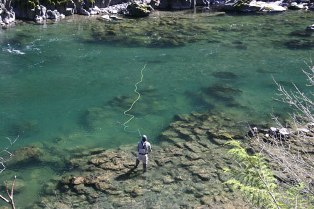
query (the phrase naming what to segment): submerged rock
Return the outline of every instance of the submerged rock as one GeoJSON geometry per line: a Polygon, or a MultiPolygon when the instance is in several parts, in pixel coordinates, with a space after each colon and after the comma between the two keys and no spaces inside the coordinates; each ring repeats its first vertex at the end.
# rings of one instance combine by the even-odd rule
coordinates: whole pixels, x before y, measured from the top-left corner
{"type": "MultiPolygon", "coordinates": [[[[70,161],[77,165],[73,170],[66,173],[58,183],[58,187],[62,194],[61,198],[63,203],[76,202],[78,208],[91,208],[103,201],[101,196],[105,195],[106,208],[115,207],[125,207],[132,202],[132,205],[141,205],[144,207],[158,207],[167,208],[171,207],[176,208],[182,207],[195,208],[201,204],[214,203],[216,202],[212,199],[205,200],[205,197],[210,197],[210,194],[225,194],[219,200],[223,198],[223,202],[234,206],[233,202],[236,200],[237,204],[241,203],[241,208],[250,208],[236,193],[224,193],[225,189],[222,179],[226,178],[223,168],[232,163],[222,157],[227,151],[226,147],[214,144],[210,140],[214,134],[218,129],[219,125],[214,125],[216,122],[223,123],[228,120],[221,115],[215,117],[209,114],[193,114],[186,116],[181,115],[177,121],[173,122],[163,134],[160,144],[154,146],[151,154],[148,168],[148,172],[143,174],[141,168],[134,169],[135,158],[134,147],[126,146],[113,150],[98,150],[82,157],[79,155],[70,161]],[[182,134],[189,138],[189,142],[179,136],[182,134]],[[212,124],[212,126],[204,126],[204,124],[212,124]],[[164,205],[159,205],[161,201],[164,205]],[[84,198],[80,198],[83,194],[84,198]],[[178,135],[171,134],[178,133],[178,135]]],[[[54,202],[55,195],[49,196],[46,201],[54,202]]],[[[231,130],[232,124],[229,123],[230,135],[234,135],[235,130],[231,130]]],[[[235,208],[240,208],[238,204],[235,208]]]]}
{"type": "Polygon", "coordinates": [[[217,78],[224,79],[233,80],[238,78],[238,77],[235,73],[226,71],[216,71],[218,72],[213,72],[212,75],[217,78]]]}
{"type": "Polygon", "coordinates": [[[233,107],[235,106],[238,107],[240,106],[237,101],[236,99],[242,94],[242,91],[228,84],[216,83],[206,88],[202,88],[199,92],[191,92],[193,93],[188,92],[189,96],[193,98],[193,100],[198,100],[203,103],[207,105],[212,105],[213,100],[215,100],[215,106],[217,102],[222,102],[222,104],[226,106],[233,107]]]}
{"type": "MultiPolygon", "coordinates": [[[[312,35],[312,31],[308,29],[308,28],[307,26],[306,30],[299,30],[291,32],[290,35],[299,37],[303,38],[301,37],[311,37],[312,35]]],[[[313,26],[313,30],[314,32],[314,28],[313,26]]]]}
{"type": "Polygon", "coordinates": [[[37,163],[41,161],[41,157],[43,156],[43,152],[40,148],[33,146],[29,146],[31,147],[24,147],[19,149],[14,152],[11,160],[9,161],[8,162],[8,166],[22,166],[29,163],[37,163]]]}
{"type": "Polygon", "coordinates": [[[30,136],[39,132],[39,129],[37,121],[21,121],[11,125],[8,130],[9,135],[14,136],[30,136]]]}
{"type": "MultiPolygon", "coordinates": [[[[20,193],[21,192],[25,189],[26,183],[22,180],[18,178],[15,180],[14,189],[14,194],[20,193]]],[[[1,191],[5,191],[6,189],[6,185],[8,189],[12,189],[11,188],[13,181],[14,180],[8,180],[10,181],[5,181],[3,185],[3,183],[0,184],[0,189],[1,191]]]]}
{"type": "Polygon", "coordinates": [[[293,40],[289,40],[284,42],[284,44],[287,48],[292,49],[301,49],[305,50],[308,49],[312,49],[314,46],[314,41],[311,39],[295,39],[293,40]]]}

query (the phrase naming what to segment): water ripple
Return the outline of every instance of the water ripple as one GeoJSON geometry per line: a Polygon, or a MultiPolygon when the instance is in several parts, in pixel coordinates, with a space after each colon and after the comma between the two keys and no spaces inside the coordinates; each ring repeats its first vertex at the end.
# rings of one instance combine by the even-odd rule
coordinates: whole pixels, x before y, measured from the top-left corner
{"type": "Polygon", "coordinates": [[[23,55],[26,53],[18,49],[14,49],[9,43],[7,46],[7,47],[2,49],[2,51],[7,52],[11,54],[19,55],[23,55]]]}

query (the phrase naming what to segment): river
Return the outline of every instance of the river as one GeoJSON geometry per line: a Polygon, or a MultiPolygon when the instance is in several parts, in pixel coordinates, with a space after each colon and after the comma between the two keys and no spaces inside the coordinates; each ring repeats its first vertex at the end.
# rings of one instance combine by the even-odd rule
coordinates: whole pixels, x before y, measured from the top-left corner
{"type": "MultiPolygon", "coordinates": [[[[281,14],[251,15],[222,15],[215,16],[211,13],[175,12],[157,12],[148,18],[137,20],[127,19],[120,22],[103,22],[94,18],[70,17],[58,22],[45,24],[21,23],[15,27],[0,31],[0,148],[9,152],[25,147],[35,146],[48,153],[51,159],[25,163],[19,166],[7,167],[0,175],[0,182],[10,179],[14,175],[23,180],[24,188],[17,194],[16,201],[21,205],[30,206],[41,197],[41,184],[62,174],[65,167],[62,161],[75,152],[97,147],[112,148],[127,144],[136,144],[140,134],[146,134],[153,143],[158,141],[158,135],[164,130],[177,114],[212,111],[222,112],[243,124],[250,120],[261,124],[271,120],[270,112],[285,118],[288,109],[276,100],[276,86],[273,79],[287,87],[293,82],[306,92],[309,88],[305,87],[306,79],[302,71],[313,56],[313,33],[304,33],[306,26],[313,24],[314,12],[289,11],[281,14]]],[[[7,158],[8,152],[2,151],[2,156],[7,158]]]]}

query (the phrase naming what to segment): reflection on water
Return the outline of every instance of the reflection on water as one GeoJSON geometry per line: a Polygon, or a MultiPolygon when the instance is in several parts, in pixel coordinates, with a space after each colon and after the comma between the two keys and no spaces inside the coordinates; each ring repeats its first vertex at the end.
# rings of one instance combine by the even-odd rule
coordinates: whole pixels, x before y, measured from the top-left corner
{"type": "Polygon", "coordinates": [[[15,198],[18,203],[28,202],[32,203],[40,195],[41,183],[60,175],[65,166],[64,162],[75,152],[97,147],[112,148],[127,144],[136,144],[139,132],[150,136],[156,142],[158,136],[168,125],[176,114],[213,110],[238,116],[234,120],[261,122],[269,118],[269,114],[279,105],[273,101],[275,89],[272,76],[281,83],[293,81],[297,84],[304,84],[304,78],[300,71],[304,64],[310,57],[309,49],[313,48],[312,36],[295,31],[302,30],[312,23],[313,13],[287,12],[279,15],[239,16],[210,16],[206,14],[185,14],[184,19],[181,13],[162,13],[147,20],[125,20],[121,22],[105,23],[83,18],[66,20],[46,27],[24,24],[0,34],[1,51],[0,56],[0,144],[3,149],[9,145],[6,137],[20,137],[13,147],[9,146],[10,151],[21,147],[34,145],[36,149],[25,153],[26,158],[30,156],[35,160],[26,162],[22,160],[1,174],[1,180],[9,179],[16,174],[26,185],[15,198]],[[134,90],[134,86],[141,76],[140,71],[146,65],[142,82],[137,86],[141,96],[129,113],[135,116],[126,129],[122,124],[129,118],[122,113],[128,109],[137,96],[134,90]]]}

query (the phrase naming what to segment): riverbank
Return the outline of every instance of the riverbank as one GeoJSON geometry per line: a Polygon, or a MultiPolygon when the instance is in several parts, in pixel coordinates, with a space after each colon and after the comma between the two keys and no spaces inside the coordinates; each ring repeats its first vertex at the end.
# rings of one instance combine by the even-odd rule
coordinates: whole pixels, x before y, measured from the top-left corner
{"type": "Polygon", "coordinates": [[[120,19],[123,17],[134,18],[147,17],[155,10],[171,11],[180,10],[201,9],[206,11],[223,12],[248,13],[252,14],[261,13],[272,13],[283,12],[288,9],[293,10],[314,10],[314,4],[309,1],[296,2],[286,1],[275,2],[251,1],[234,1],[226,2],[221,0],[217,1],[210,0],[208,1],[192,0],[177,2],[178,1],[155,0],[151,0],[128,2],[122,0],[110,1],[109,2],[96,0],[97,1],[83,0],[85,1],[73,0],[67,0],[61,1],[55,0],[49,1],[45,1],[40,4],[32,0],[29,0],[25,2],[18,0],[9,1],[1,0],[0,3],[0,23],[3,29],[13,25],[14,25],[16,19],[21,20],[30,20],[38,23],[42,23],[49,19],[54,20],[59,20],[71,15],[76,14],[87,16],[91,16],[96,15],[107,21],[120,19]],[[117,13],[121,17],[116,17],[117,13]]]}

